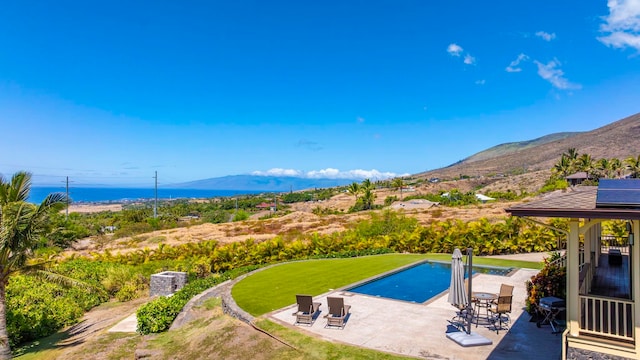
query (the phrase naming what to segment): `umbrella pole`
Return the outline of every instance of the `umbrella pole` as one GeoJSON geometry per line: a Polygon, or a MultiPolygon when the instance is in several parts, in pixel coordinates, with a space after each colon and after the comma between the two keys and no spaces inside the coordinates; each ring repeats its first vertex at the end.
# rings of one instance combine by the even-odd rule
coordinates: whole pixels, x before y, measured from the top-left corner
{"type": "Polygon", "coordinates": [[[471,306],[472,292],[472,266],[473,248],[467,248],[467,255],[468,269],[467,267],[468,275],[468,289],[467,308],[467,316],[466,316],[468,324],[467,329],[467,334],[470,334],[471,330],[472,317],[473,315],[471,306]]]}

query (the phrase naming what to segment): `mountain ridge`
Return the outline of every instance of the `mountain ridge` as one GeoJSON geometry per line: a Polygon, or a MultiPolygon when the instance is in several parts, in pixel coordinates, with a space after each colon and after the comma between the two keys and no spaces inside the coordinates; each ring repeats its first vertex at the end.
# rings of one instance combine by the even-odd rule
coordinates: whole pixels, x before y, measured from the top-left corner
{"type": "Polygon", "coordinates": [[[294,191],[313,188],[326,188],[346,185],[359,180],[351,179],[310,178],[278,176],[246,175],[230,175],[226,176],[204,179],[181,183],[167,185],[168,188],[202,189],[206,190],[210,189],[221,190],[243,190],[286,191],[294,191]]]}
{"type": "Polygon", "coordinates": [[[570,148],[575,148],[580,154],[585,153],[591,155],[594,160],[602,158],[616,158],[623,160],[628,157],[640,155],[640,112],[593,130],[575,133],[573,135],[549,141],[555,135],[564,133],[552,134],[528,141],[507,144],[513,144],[534,142],[535,146],[526,146],[516,147],[503,154],[496,154],[491,157],[481,155],[504,144],[498,145],[470,156],[458,162],[443,168],[429,170],[413,175],[418,178],[427,178],[432,177],[451,178],[463,175],[473,176],[495,174],[510,174],[551,169],[563,153],[570,148]],[[543,138],[543,142],[535,142],[543,138]]]}

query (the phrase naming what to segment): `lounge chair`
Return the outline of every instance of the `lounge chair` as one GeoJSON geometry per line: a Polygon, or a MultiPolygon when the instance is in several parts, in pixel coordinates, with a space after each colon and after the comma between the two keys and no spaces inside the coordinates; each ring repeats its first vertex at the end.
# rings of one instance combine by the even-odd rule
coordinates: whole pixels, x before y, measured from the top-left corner
{"type": "Polygon", "coordinates": [[[313,302],[312,296],[308,295],[296,295],[297,303],[298,306],[297,311],[292,314],[297,317],[294,325],[299,324],[306,324],[310,326],[312,325],[314,321],[319,310],[321,304],[318,302],[313,302]]]}
{"type": "Polygon", "coordinates": [[[500,295],[495,304],[491,306],[488,310],[491,314],[490,319],[493,324],[495,329],[498,334],[499,330],[503,328],[503,324],[510,322],[509,312],[511,312],[512,304],[512,295],[500,295]],[[495,325],[499,322],[499,326],[495,325]]]}
{"type": "Polygon", "coordinates": [[[328,314],[324,316],[327,320],[325,327],[335,326],[337,327],[344,328],[346,319],[349,315],[350,309],[350,305],[345,305],[343,297],[327,297],[328,309],[329,307],[328,314]]]}

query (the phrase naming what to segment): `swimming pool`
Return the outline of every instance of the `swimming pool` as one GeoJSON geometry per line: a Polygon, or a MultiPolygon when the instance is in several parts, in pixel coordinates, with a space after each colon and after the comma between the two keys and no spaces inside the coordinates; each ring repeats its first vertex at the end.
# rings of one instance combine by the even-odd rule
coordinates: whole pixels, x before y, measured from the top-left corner
{"type": "MultiPolygon", "coordinates": [[[[441,293],[449,288],[451,276],[451,263],[427,261],[419,264],[382,277],[370,281],[346,290],[351,292],[399,300],[411,302],[422,303],[441,293]]],[[[487,267],[473,265],[473,273],[484,273],[505,276],[511,272],[512,268],[496,267],[487,267]]]]}

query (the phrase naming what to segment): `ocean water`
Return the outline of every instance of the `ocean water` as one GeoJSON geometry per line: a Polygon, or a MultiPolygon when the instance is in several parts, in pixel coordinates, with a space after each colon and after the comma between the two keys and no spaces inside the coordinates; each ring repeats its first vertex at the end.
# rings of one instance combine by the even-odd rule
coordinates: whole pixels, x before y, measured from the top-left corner
{"type": "MultiPolygon", "coordinates": [[[[125,188],[103,187],[69,187],[69,195],[74,203],[94,203],[98,202],[103,203],[112,202],[133,201],[147,199],[153,199],[155,195],[153,188],[125,188]]],[[[233,190],[213,190],[191,189],[178,189],[158,188],[158,199],[165,199],[188,198],[207,198],[232,196],[246,194],[255,194],[262,193],[265,191],[233,190]]],[[[31,187],[29,202],[40,203],[49,193],[59,192],[66,193],[65,187],[31,187]]]]}

